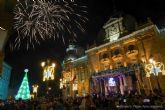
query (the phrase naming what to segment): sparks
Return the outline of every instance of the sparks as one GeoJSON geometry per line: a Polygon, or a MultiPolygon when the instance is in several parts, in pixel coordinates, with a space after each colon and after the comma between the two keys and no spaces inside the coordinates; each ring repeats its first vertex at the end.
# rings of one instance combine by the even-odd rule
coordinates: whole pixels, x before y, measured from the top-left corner
{"type": "Polygon", "coordinates": [[[70,1],[64,0],[54,0],[56,1],[50,0],[27,0],[23,1],[18,1],[14,10],[14,29],[17,31],[18,35],[14,42],[14,48],[19,48],[21,45],[23,40],[26,44],[27,49],[34,46],[35,43],[40,44],[40,41],[52,38],[56,39],[57,38],[62,38],[64,43],[65,43],[65,38],[62,34],[67,32],[67,33],[71,36],[75,38],[77,35],[76,31],[73,30],[78,29],[83,32],[85,31],[82,25],[81,24],[85,23],[88,19],[87,20],[86,13],[88,13],[84,10],[86,7],[77,5],[74,0],[68,0],[70,1]]]}

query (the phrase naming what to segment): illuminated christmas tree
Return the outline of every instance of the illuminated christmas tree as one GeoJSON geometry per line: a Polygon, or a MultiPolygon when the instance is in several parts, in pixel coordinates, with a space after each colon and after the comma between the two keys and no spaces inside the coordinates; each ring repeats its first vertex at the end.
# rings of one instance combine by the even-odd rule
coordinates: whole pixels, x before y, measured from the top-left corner
{"type": "Polygon", "coordinates": [[[31,98],[30,93],[29,86],[28,79],[27,75],[28,69],[26,69],[24,70],[25,74],[23,80],[17,94],[15,98],[16,100],[20,99],[25,100],[27,100],[31,98]]]}

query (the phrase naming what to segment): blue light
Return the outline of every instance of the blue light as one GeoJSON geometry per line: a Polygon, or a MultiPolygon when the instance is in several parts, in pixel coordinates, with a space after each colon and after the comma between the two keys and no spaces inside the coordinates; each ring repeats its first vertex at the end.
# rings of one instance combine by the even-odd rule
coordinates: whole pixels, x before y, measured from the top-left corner
{"type": "Polygon", "coordinates": [[[114,78],[108,78],[108,82],[109,86],[116,86],[116,82],[115,82],[114,78]]]}

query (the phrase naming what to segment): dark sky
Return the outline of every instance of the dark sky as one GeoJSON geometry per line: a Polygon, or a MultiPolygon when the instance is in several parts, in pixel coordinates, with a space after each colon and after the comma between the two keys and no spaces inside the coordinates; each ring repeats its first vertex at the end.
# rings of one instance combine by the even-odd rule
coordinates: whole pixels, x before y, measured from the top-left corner
{"type": "MultiPolygon", "coordinates": [[[[40,81],[42,77],[42,70],[40,65],[41,61],[47,59],[45,58],[50,58],[54,60],[58,65],[58,68],[65,55],[65,50],[68,44],[67,42],[64,46],[61,40],[51,41],[53,40],[49,40],[42,42],[41,46],[36,46],[35,49],[31,49],[27,51],[25,48],[21,48],[18,50],[10,51],[8,43],[7,43],[5,51],[5,61],[12,66],[11,84],[9,85],[12,87],[18,87],[20,84],[24,74],[23,69],[28,68],[29,70],[29,78],[30,84],[32,84],[36,82],[40,82],[40,81]]],[[[77,43],[76,44],[81,46],[85,48],[87,44],[91,44],[96,40],[97,36],[103,25],[109,18],[113,13],[114,8],[114,4],[113,0],[82,0],[82,3],[88,7],[87,9],[88,13],[88,17],[89,21],[85,24],[86,33],[80,33],[77,39],[77,43]]],[[[160,26],[158,27],[160,27],[164,26],[165,18],[165,10],[163,0],[114,0],[117,11],[121,11],[125,13],[125,14],[129,14],[133,16],[140,22],[146,20],[147,17],[150,17],[152,21],[160,26]]]]}

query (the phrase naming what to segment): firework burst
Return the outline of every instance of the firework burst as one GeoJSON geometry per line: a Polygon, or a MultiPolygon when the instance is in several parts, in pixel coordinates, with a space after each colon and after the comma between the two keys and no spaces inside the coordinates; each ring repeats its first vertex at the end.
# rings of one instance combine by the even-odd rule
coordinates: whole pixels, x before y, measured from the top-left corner
{"type": "Polygon", "coordinates": [[[83,6],[79,6],[75,1],[71,0],[68,1],[64,0],[54,0],[56,1],[50,0],[27,0],[23,1],[17,1],[17,3],[14,12],[14,29],[17,31],[18,35],[14,42],[14,48],[18,48],[22,45],[22,41],[26,42],[27,49],[32,46],[33,48],[35,43],[41,44],[40,43],[40,41],[43,40],[51,38],[57,39],[55,38],[62,38],[64,43],[65,42],[65,38],[63,34],[67,32],[68,34],[74,38],[75,38],[77,34],[74,30],[76,29],[80,30],[84,33],[84,29],[81,24],[85,23],[87,21],[85,7],[83,6]]]}

